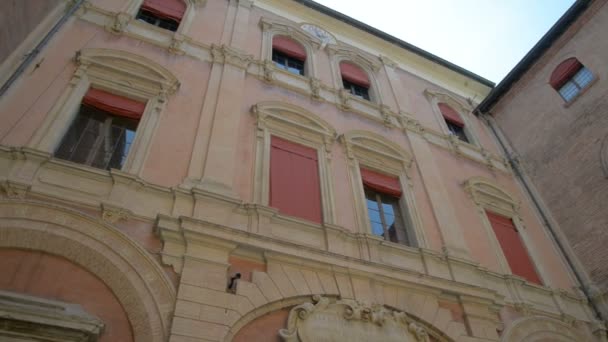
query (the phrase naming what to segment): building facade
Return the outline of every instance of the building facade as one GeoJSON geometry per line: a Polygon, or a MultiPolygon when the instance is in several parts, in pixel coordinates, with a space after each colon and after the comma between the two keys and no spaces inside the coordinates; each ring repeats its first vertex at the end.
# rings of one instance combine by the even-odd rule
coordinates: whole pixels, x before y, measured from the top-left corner
{"type": "Polygon", "coordinates": [[[473,113],[478,101],[488,94],[494,84],[437,57],[311,1],[255,0],[93,0],[64,2],[62,21],[32,64],[1,69],[15,80],[0,99],[0,265],[1,337],[113,341],[374,341],[606,341],[605,325],[590,306],[570,266],[486,124],[473,113]]]}
{"type": "Polygon", "coordinates": [[[580,272],[588,292],[604,316],[608,318],[608,265],[604,262],[608,256],[607,244],[608,212],[605,204],[608,200],[608,124],[606,95],[608,90],[605,62],[608,57],[608,43],[601,38],[608,27],[608,7],[605,1],[581,1],[576,4],[529,54],[481,105],[480,109],[501,134],[508,152],[516,158],[540,204],[546,208],[548,222],[564,234],[574,253],[586,271],[580,272]]]}

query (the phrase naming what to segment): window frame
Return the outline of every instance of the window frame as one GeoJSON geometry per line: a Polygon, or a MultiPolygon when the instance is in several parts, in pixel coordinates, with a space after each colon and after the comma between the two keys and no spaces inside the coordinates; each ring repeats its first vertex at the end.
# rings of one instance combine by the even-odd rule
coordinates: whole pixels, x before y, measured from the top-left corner
{"type": "MultiPolygon", "coordinates": [[[[82,103],[77,113],[54,153],[55,158],[105,170],[110,170],[112,165],[112,160],[116,157],[115,154],[118,145],[114,147],[110,159],[105,167],[101,167],[93,165],[95,161],[96,156],[100,151],[100,147],[107,137],[108,131],[113,129],[115,120],[123,121],[121,134],[124,134],[126,130],[132,131],[134,136],[129,145],[127,153],[124,157],[124,161],[120,162],[118,169],[122,169],[128,159],[135,135],[136,135],[140,120],[122,117],[113,114],[113,113],[83,104],[82,103]],[[59,156],[60,151],[66,142],[66,138],[71,132],[80,116],[88,117],[86,124],[85,130],[87,130],[93,121],[99,121],[92,117],[103,115],[104,120],[100,123],[106,128],[103,133],[96,136],[95,141],[92,148],[88,150],[86,160],[83,162],[74,161],[72,152],[70,158],[64,158],[59,156]],[[135,124],[135,129],[130,129],[126,126],[135,124]]],[[[84,132],[79,135],[78,142],[72,148],[72,150],[79,148],[84,132]]]]}
{"type": "Polygon", "coordinates": [[[365,99],[363,100],[371,101],[371,98],[369,94],[370,90],[367,88],[357,84],[344,79],[342,79],[343,85],[343,89],[347,90],[350,94],[350,95],[360,99],[365,99]],[[357,94],[357,91],[360,91],[365,89],[364,94],[361,95],[357,94]]]}
{"type": "Polygon", "coordinates": [[[473,108],[459,101],[447,94],[437,91],[429,89],[425,89],[424,93],[432,108],[432,111],[439,126],[441,132],[448,137],[454,137],[457,142],[464,144],[468,144],[481,147],[480,141],[476,131],[473,126],[473,123],[466,113],[472,113],[473,108]],[[448,126],[447,121],[439,107],[439,103],[443,103],[451,107],[457,113],[464,123],[463,131],[468,140],[467,142],[454,135],[448,126]]]}
{"type": "MultiPolygon", "coordinates": [[[[366,206],[370,200],[369,195],[373,195],[374,199],[373,200],[377,205],[383,231],[383,235],[382,236],[384,240],[403,245],[412,247],[416,247],[411,243],[416,241],[412,239],[411,228],[409,230],[401,208],[401,197],[398,198],[390,195],[370,188],[364,185],[364,190],[366,206]],[[402,226],[403,232],[405,235],[405,241],[393,241],[390,237],[390,228],[386,220],[386,216],[384,206],[385,204],[396,206],[397,214],[392,214],[395,218],[395,222],[402,226]],[[390,199],[386,201],[385,199],[390,199]]],[[[370,221],[370,229],[372,226],[372,221],[370,216],[369,218],[369,206],[368,209],[368,217],[370,221]]],[[[371,230],[373,235],[380,236],[374,233],[372,228],[371,230]]]]}
{"type": "Polygon", "coordinates": [[[131,147],[127,158],[121,170],[128,173],[140,175],[158,122],[166,104],[168,96],[176,92],[179,86],[179,82],[176,77],[163,67],[141,56],[119,50],[103,49],[83,49],[77,53],[75,60],[77,68],[69,84],[46,116],[42,124],[27,144],[31,148],[52,154],[55,152],[79,111],[83,99],[88,90],[92,87],[146,103],[144,111],[141,118],[131,147]]]}
{"type": "MultiPolygon", "coordinates": [[[[161,30],[171,32],[172,35],[185,35],[188,33],[193,21],[195,17],[196,7],[204,7],[208,0],[182,0],[186,5],[186,10],[182,18],[175,31],[170,31],[144,21],[140,21],[136,19],[144,0],[131,0],[125,4],[124,11],[127,16],[127,25],[131,22],[141,23],[150,27],[155,27],[161,30]]],[[[122,31],[127,27],[121,27],[118,31],[122,31]]],[[[117,24],[113,25],[117,27],[117,24]]],[[[118,23],[119,27],[120,23],[118,23]]]]}
{"type": "Polygon", "coordinates": [[[397,246],[410,247],[427,247],[427,241],[422,222],[418,213],[414,192],[413,185],[409,171],[413,162],[412,156],[397,145],[381,136],[371,132],[359,130],[354,130],[340,136],[340,140],[344,146],[346,151],[351,188],[354,197],[355,213],[357,224],[357,232],[371,238],[397,246]],[[398,202],[402,219],[410,245],[401,244],[386,240],[373,234],[366,203],[365,190],[361,173],[361,168],[384,174],[398,179],[402,190],[402,195],[398,202]]]}
{"type": "Polygon", "coordinates": [[[591,71],[590,69],[585,66],[581,64],[583,66],[579,70],[562,85],[559,89],[555,89],[560,96],[567,105],[573,102],[585,92],[589,88],[593,85],[597,78],[591,71]],[[575,77],[582,71],[588,71],[592,78],[588,82],[586,85],[582,86],[576,82],[575,77]],[[568,84],[572,84],[576,87],[577,91],[570,99],[566,99],[562,93],[562,89],[568,84]]]}
{"type": "Polygon", "coordinates": [[[276,67],[283,70],[299,76],[305,76],[306,61],[301,61],[284,53],[273,48],[272,51],[272,60],[275,64],[276,67]],[[295,73],[290,70],[289,64],[290,62],[296,64],[301,64],[301,68],[293,68],[299,71],[295,73]],[[279,57],[285,59],[286,64],[281,64],[281,62],[275,59],[275,55],[279,60],[279,57]]]}
{"type": "Polygon", "coordinates": [[[537,286],[551,286],[549,279],[548,274],[545,270],[542,260],[536,252],[537,251],[525,228],[520,211],[520,202],[516,200],[513,196],[494,183],[481,177],[474,177],[463,183],[464,189],[470,196],[473,201],[487,238],[498,261],[501,272],[507,274],[518,277],[518,276],[513,274],[499,241],[495,234],[491,223],[486,213],[487,211],[504,217],[510,219],[518,232],[522,243],[528,254],[531,261],[542,284],[531,283],[524,279],[528,283],[537,286]]]}
{"type": "Polygon", "coordinates": [[[267,68],[270,64],[276,70],[266,70],[265,73],[271,73],[277,70],[283,71],[290,75],[312,79],[317,79],[316,60],[316,56],[315,52],[321,47],[322,43],[319,38],[312,35],[298,26],[283,22],[278,22],[265,17],[261,17],[259,24],[262,29],[262,42],[260,54],[261,60],[265,62],[263,67],[267,68]],[[293,40],[302,45],[306,52],[306,59],[304,63],[304,75],[297,75],[286,70],[275,67],[272,59],[273,49],[273,41],[275,36],[283,36],[293,40]]]}
{"type": "Polygon", "coordinates": [[[325,121],[304,109],[287,103],[270,101],[259,103],[253,106],[251,110],[256,119],[257,125],[256,129],[257,133],[255,152],[254,180],[253,185],[254,202],[269,207],[271,137],[275,136],[317,150],[317,156],[321,198],[322,224],[335,224],[335,211],[331,161],[331,149],[336,137],[335,130],[325,121]]]}

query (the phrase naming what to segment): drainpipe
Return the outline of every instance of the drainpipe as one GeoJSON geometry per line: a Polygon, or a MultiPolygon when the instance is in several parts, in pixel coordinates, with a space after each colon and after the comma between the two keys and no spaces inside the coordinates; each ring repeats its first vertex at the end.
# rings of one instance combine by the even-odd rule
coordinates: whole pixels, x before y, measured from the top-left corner
{"type": "Polygon", "coordinates": [[[516,177],[520,179],[526,191],[529,195],[534,205],[539,213],[544,224],[548,229],[552,237],[556,242],[559,249],[563,255],[569,267],[571,268],[576,279],[581,286],[580,287],[591,307],[596,317],[600,322],[604,322],[601,312],[592,298],[588,288],[584,285],[589,283],[582,280],[586,278],[581,273],[566,249],[563,242],[557,233],[555,228],[550,222],[545,211],[541,205],[539,199],[535,193],[531,190],[531,186],[528,181],[524,176],[524,173],[518,161],[513,158],[508,144],[499,133],[499,129],[496,125],[490,113],[483,113],[478,111],[477,114],[484,119],[497,139],[511,166],[515,173],[516,177]]]}
{"type": "Polygon", "coordinates": [[[21,75],[34,60],[51,39],[65,23],[79,8],[85,0],[78,0],[73,2],[72,6],[67,10],[59,20],[44,37],[26,57],[18,67],[2,86],[0,89],[0,97],[2,97],[12,85],[21,75]]]}

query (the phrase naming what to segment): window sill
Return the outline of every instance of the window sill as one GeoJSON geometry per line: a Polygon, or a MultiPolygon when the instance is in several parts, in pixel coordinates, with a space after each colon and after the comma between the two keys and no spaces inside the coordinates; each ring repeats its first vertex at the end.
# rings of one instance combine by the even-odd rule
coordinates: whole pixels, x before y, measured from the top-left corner
{"type": "Polygon", "coordinates": [[[577,99],[581,97],[584,94],[598,81],[599,77],[596,76],[585,88],[581,89],[581,91],[573,98],[570,101],[564,102],[563,107],[565,108],[569,108],[573,103],[577,101],[577,99]]]}

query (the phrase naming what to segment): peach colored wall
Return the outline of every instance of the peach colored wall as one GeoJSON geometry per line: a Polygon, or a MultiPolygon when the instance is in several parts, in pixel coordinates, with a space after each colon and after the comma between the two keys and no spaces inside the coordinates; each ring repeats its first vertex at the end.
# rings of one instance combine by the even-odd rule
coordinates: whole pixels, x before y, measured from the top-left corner
{"type": "Polygon", "coordinates": [[[81,305],[85,311],[101,319],[106,326],[99,342],[133,341],[131,326],[123,308],[109,288],[99,279],[81,267],[65,259],[40,252],[11,249],[0,249],[0,289],[81,305]]]}
{"type": "MultiPolygon", "coordinates": [[[[141,55],[163,66],[177,76],[181,84],[180,90],[170,97],[153,138],[143,172],[143,178],[151,183],[169,187],[179,185],[186,176],[211,68],[210,64],[188,57],[171,54],[166,50],[132,38],[108,33],[104,29],[79,20],[71,20],[40,54],[40,68],[27,70],[9,95],[0,100],[0,144],[17,146],[25,144],[40,125],[60,94],[65,90],[74,71],[73,57],[76,51],[83,48],[105,48],[118,49],[141,55]]],[[[234,178],[235,192],[245,201],[251,201],[255,142],[255,123],[249,107],[262,101],[281,101],[303,107],[327,121],[340,134],[353,130],[367,130],[384,136],[414,155],[406,136],[396,129],[390,129],[352,113],[339,111],[333,104],[322,103],[274,85],[268,85],[248,75],[244,84],[246,90],[242,99],[239,120],[235,125],[238,165],[234,178]]],[[[556,281],[564,287],[570,288],[564,269],[540,227],[538,220],[528,208],[529,204],[510,176],[494,175],[483,165],[462,159],[439,148],[432,148],[437,165],[445,179],[450,197],[445,199],[456,206],[465,237],[474,259],[492,269],[497,270],[497,261],[487,244],[479,244],[480,237],[485,238],[480,222],[470,200],[459,184],[472,176],[482,176],[496,180],[522,199],[524,220],[541,252],[547,254],[547,270],[553,273],[556,281]]],[[[338,142],[333,146],[332,161],[337,223],[350,231],[355,231],[356,223],[346,160],[342,146],[338,142]]],[[[206,44],[219,43],[229,1],[209,0],[197,12],[189,33],[195,40],[206,44]]],[[[430,104],[423,93],[426,88],[439,88],[429,82],[400,70],[398,75],[407,94],[397,94],[408,98],[408,111],[426,126],[438,130],[439,126],[435,118],[430,104]]],[[[442,247],[441,237],[426,188],[415,162],[411,172],[414,195],[430,247],[438,251],[442,247]]],[[[254,6],[249,17],[249,26],[246,50],[259,59],[262,33],[258,23],[261,16],[277,17],[254,6]]],[[[324,49],[316,52],[318,76],[325,84],[333,84],[329,70],[329,57],[324,49]]],[[[484,148],[497,152],[496,145],[483,125],[471,116],[471,120],[484,148]]],[[[396,104],[385,73],[382,69],[377,75],[385,102],[395,110],[396,104]]],[[[108,2],[95,1],[107,9],[117,9],[118,1],[108,2]]]]}

